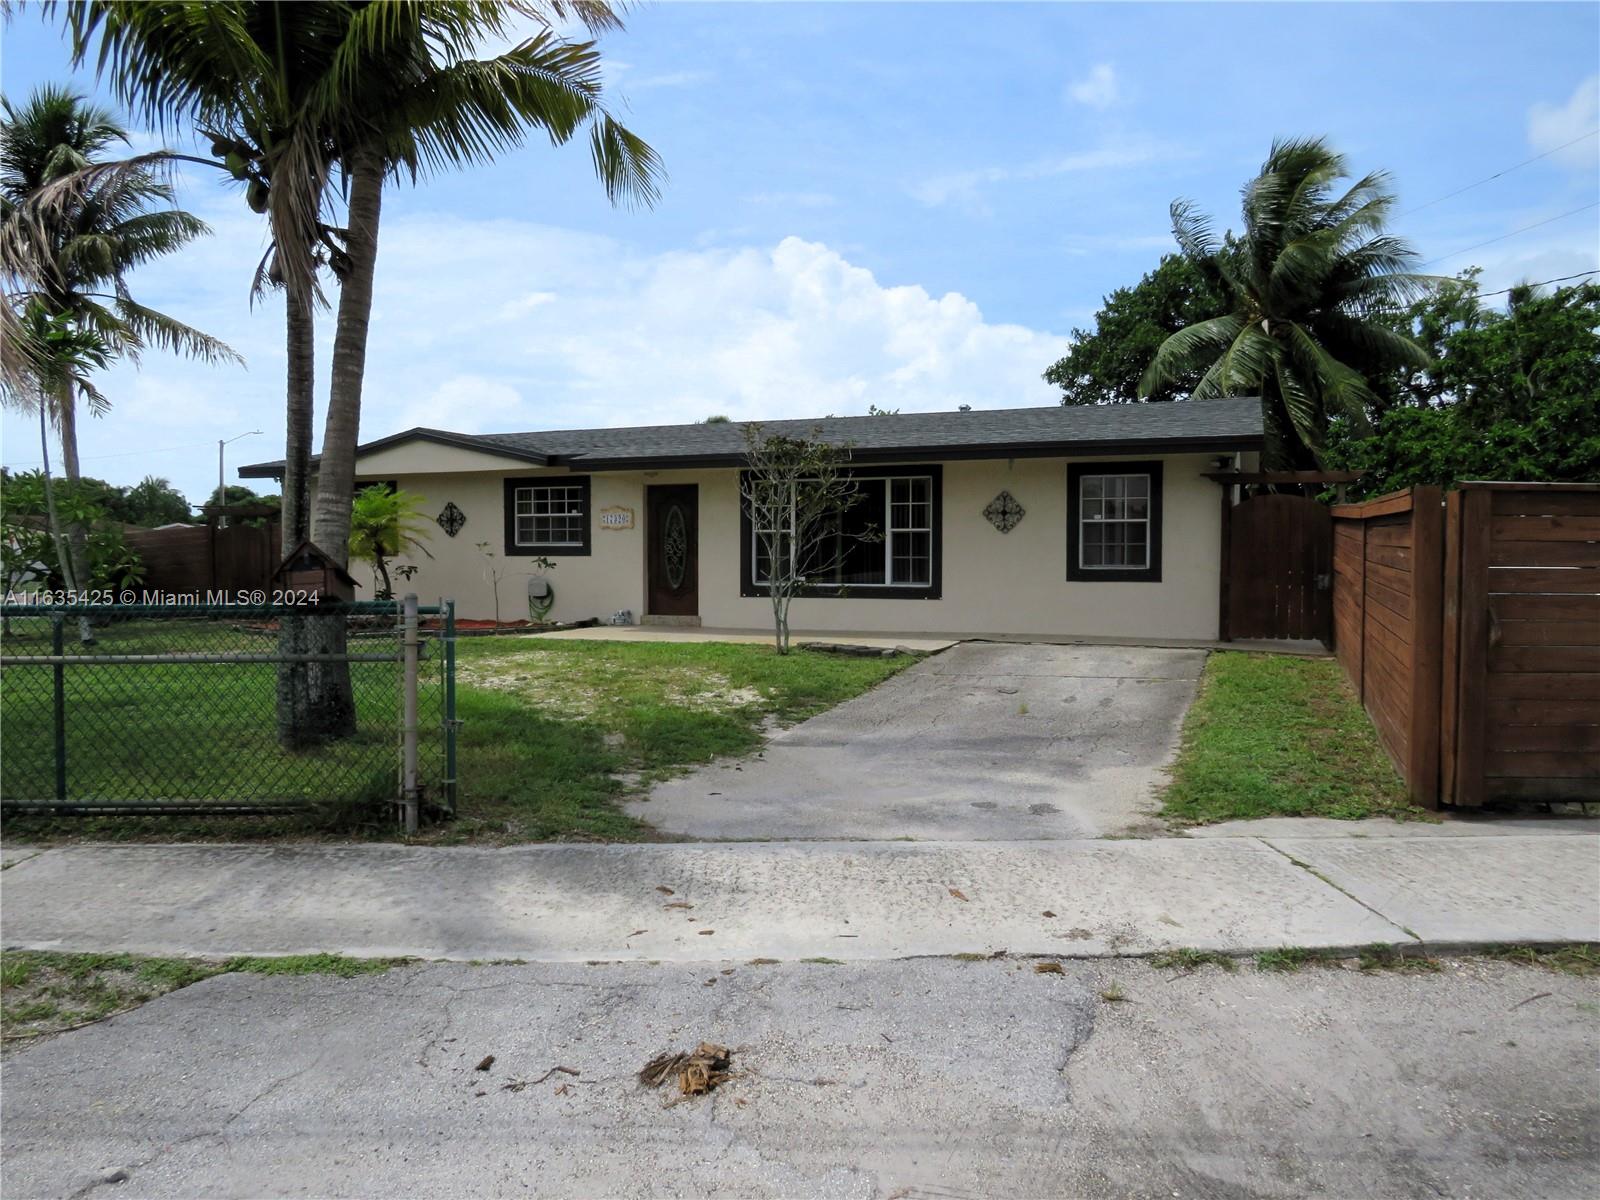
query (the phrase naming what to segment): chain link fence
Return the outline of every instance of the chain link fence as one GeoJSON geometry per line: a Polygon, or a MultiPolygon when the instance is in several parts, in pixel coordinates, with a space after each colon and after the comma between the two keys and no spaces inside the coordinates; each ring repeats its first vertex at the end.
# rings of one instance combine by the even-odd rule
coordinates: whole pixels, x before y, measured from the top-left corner
{"type": "Polygon", "coordinates": [[[0,809],[8,813],[263,813],[325,808],[369,811],[391,804],[410,827],[419,814],[449,815],[455,808],[454,605],[414,606],[416,618],[408,623],[405,601],[293,607],[221,605],[4,606],[0,648],[0,809]],[[285,749],[281,735],[280,684],[305,686],[305,672],[347,684],[353,717],[336,736],[301,738],[305,748],[285,749]],[[345,635],[343,652],[286,653],[279,642],[285,620],[340,621],[345,635]],[[87,616],[93,631],[92,644],[79,641],[79,618],[87,616]]]}

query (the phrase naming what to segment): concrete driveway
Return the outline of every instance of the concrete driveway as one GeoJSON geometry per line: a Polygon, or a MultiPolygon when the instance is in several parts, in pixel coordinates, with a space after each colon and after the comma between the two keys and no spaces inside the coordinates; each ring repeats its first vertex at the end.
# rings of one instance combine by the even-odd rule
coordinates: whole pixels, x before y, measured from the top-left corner
{"type": "Polygon", "coordinates": [[[664,833],[699,839],[851,839],[1004,840],[1075,838],[1154,831],[1154,790],[1176,748],[1183,715],[1193,699],[1205,657],[1204,650],[1025,644],[962,643],[909,669],[867,694],[774,736],[763,752],[751,759],[710,765],[658,787],[628,809],[664,833]]]}

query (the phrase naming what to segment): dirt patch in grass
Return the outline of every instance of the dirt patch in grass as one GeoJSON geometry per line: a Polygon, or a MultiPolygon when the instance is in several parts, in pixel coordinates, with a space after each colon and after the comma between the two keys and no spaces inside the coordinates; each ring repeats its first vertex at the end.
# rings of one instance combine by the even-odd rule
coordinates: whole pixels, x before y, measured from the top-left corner
{"type": "Polygon", "coordinates": [[[148,957],[125,954],[76,954],[35,951],[6,951],[0,954],[0,1036],[8,1047],[24,1044],[38,1037],[77,1028],[132,1009],[159,996],[220,974],[243,973],[274,975],[332,975],[345,978],[386,971],[406,959],[360,959],[328,954],[276,957],[239,957],[228,959],[199,959],[148,957]]]}
{"type": "Polygon", "coordinates": [[[1366,714],[1334,660],[1221,652],[1209,656],[1198,697],[1186,718],[1181,747],[1164,794],[1162,816],[1179,823],[1194,824],[1278,816],[1313,816],[1352,820],[1376,816],[1426,820],[1427,814],[1410,804],[1402,782],[1388,759],[1366,714]]]}

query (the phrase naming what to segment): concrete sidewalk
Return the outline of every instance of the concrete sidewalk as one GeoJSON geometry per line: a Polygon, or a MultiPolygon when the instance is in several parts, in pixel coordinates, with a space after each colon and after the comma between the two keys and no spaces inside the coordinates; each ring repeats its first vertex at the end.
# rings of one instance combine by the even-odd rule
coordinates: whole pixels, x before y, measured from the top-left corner
{"type": "Polygon", "coordinates": [[[1600,940],[1600,836],[1476,838],[1240,838],[978,843],[743,843],[485,848],[193,845],[73,846],[32,853],[10,846],[0,886],[6,947],[201,955],[331,952],[447,959],[601,960],[874,959],[989,952],[1105,956],[1187,947],[1243,952],[1281,946],[1332,947],[1414,942],[1440,947],[1507,941],[1600,940]]]}

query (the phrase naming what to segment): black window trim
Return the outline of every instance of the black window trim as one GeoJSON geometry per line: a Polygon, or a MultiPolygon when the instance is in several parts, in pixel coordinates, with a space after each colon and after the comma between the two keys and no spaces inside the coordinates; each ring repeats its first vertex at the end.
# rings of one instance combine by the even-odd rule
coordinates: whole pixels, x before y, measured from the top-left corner
{"type": "Polygon", "coordinates": [[[1066,580],[1074,582],[1161,582],[1163,513],[1164,505],[1163,464],[1161,460],[1123,462],[1086,461],[1068,464],[1067,543],[1066,580]],[[1080,513],[1081,480],[1086,476],[1125,475],[1144,474],[1150,477],[1151,507],[1149,521],[1150,553],[1148,566],[1141,568],[1097,568],[1080,566],[1080,513]]]}
{"type": "Polygon", "coordinates": [[[503,490],[504,552],[506,557],[567,556],[590,556],[592,546],[592,523],[591,478],[587,475],[546,475],[531,477],[505,477],[503,490]],[[521,487],[578,486],[581,490],[581,503],[583,512],[582,541],[579,545],[556,544],[518,544],[516,536],[515,491],[521,487]]]}
{"type": "MultiPolygon", "coordinates": [[[[930,480],[931,526],[931,556],[929,584],[810,585],[796,593],[799,597],[837,599],[890,599],[894,600],[941,599],[942,590],[942,464],[932,463],[924,465],[898,464],[886,467],[865,466],[845,468],[842,473],[869,479],[926,478],[930,480]]],[[[751,517],[743,498],[742,482],[747,472],[740,472],[740,594],[744,598],[769,596],[767,586],[753,580],[753,529],[751,517]]]]}

